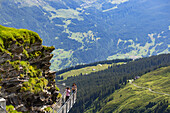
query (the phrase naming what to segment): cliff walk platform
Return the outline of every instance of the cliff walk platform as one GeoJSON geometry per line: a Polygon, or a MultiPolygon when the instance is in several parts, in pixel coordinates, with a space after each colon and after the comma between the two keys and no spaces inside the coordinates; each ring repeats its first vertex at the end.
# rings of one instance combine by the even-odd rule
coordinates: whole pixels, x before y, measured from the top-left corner
{"type": "Polygon", "coordinates": [[[75,103],[77,98],[77,90],[75,93],[71,93],[71,94],[68,100],[66,102],[66,90],[65,92],[66,87],[69,87],[62,84],[56,83],[58,88],[60,89],[60,93],[62,94],[62,98],[58,101],[60,102],[57,102],[58,105],[53,108],[53,113],[68,113],[75,103]]]}

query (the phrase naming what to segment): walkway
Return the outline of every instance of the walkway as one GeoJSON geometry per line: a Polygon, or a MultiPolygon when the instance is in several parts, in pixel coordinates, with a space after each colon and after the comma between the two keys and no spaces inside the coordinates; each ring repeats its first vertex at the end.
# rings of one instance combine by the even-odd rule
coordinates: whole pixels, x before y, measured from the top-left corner
{"type": "Polygon", "coordinates": [[[75,103],[77,98],[77,92],[74,93],[73,92],[69,98],[57,112],[58,113],[68,113],[75,103]]]}
{"type": "Polygon", "coordinates": [[[77,92],[71,94],[68,100],[66,102],[66,91],[65,90],[67,86],[57,83],[56,83],[58,88],[60,89],[60,93],[62,94],[62,98],[58,101],[56,106],[54,106],[53,111],[53,113],[68,113],[75,103],[77,98],[77,92]]]}

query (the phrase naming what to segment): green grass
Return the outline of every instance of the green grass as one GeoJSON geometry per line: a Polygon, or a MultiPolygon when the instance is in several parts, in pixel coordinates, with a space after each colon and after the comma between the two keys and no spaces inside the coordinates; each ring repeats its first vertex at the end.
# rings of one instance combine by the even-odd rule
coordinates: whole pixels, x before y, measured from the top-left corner
{"type": "MultiPolygon", "coordinates": [[[[31,48],[33,43],[34,44],[37,43],[42,44],[42,40],[37,33],[34,32],[29,30],[23,29],[18,29],[6,27],[0,25],[0,54],[2,54],[4,52],[8,54],[10,54],[12,60],[14,54],[16,54],[11,51],[12,50],[12,46],[10,45],[15,44],[15,46],[18,46],[23,47],[23,49],[22,53],[25,54],[27,59],[24,60],[28,60],[28,58],[35,58],[39,56],[44,57],[44,51],[48,51],[50,52],[55,49],[52,45],[52,47],[41,46],[44,48],[41,50],[39,50],[28,53],[27,49],[31,48]]],[[[44,87],[45,89],[49,81],[43,77],[42,78],[42,73],[41,69],[38,69],[36,65],[32,65],[27,61],[22,61],[18,60],[12,61],[8,60],[1,64],[2,65],[3,65],[7,63],[12,66],[15,70],[20,71],[21,71],[20,75],[17,76],[21,78],[28,77],[29,79],[29,81],[23,83],[20,91],[22,92],[29,91],[33,93],[39,93],[41,90],[42,92],[44,87]],[[20,70],[20,67],[22,67],[22,70],[20,70]],[[31,81],[34,79],[35,79],[35,81],[31,81]]],[[[0,79],[2,80],[1,76],[0,79]]]]}
{"type": "Polygon", "coordinates": [[[11,55],[13,54],[10,51],[9,52],[7,48],[10,48],[11,44],[13,44],[15,41],[15,45],[20,46],[24,46],[24,50],[25,48],[29,48],[31,44],[35,44],[33,43],[37,42],[42,44],[42,40],[36,32],[35,34],[35,32],[23,29],[18,29],[6,27],[0,25],[0,51],[7,53],[11,55]]]}
{"type": "Polygon", "coordinates": [[[29,77],[29,80],[23,83],[20,91],[23,92],[29,91],[36,94],[43,91],[43,88],[47,88],[48,80],[44,78],[46,77],[42,77],[42,73],[41,70],[36,68],[36,66],[34,66],[30,65],[30,63],[26,61],[19,61],[19,60],[11,62],[11,61],[8,60],[4,63],[8,63],[11,64],[14,68],[15,69],[19,71],[20,71],[20,68],[18,67],[22,66],[23,68],[24,73],[20,74],[19,76],[20,78],[24,78],[25,76],[29,77]]]}
{"type": "Polygon", "coordinates": [[[82,45],[84,45],[84,41],[82,40],[85,40],[85,42],[90,43],[92,43],[100,39],[100,37],[95,37],[95,33],[94,32],[90,30],[86,32],[81,33],[83,32],[73,32],[68,29],[68,25],[72,23],[73,24],[75,24],[70,21],[72,20],[65,20],[62,22],[66,24],[62,26],[66,29],[62,32],[68,33],[69,34],[68,38],[75,40],[78,42],[82,43],[82,45]]]}
{"type": "MultiPolygon", "coordinates": [[[[74,51],[71,50],[67,51],[63,50],[65,49],[57,49],[53,51],[52,54],[54,54],[53,58],[50,60],[54,63],[52,63],[50,69],[54,71],[57,71],[57,69],[62,69],[58,67],[62,64],[61,60],[68,58],[68,59],[71,58],[72,55],[74,51]]],[[[71,63],[72,62],[68,62],[67,65],[64,66],[67,66],[71,64],[71,63]]]]}
{"type": "Polygon", "coordinates": [[[90,30],[87,32],[82,32],[84,33],[78,32],[73,32],[69,30],[67,26],[70,24],[71,24],[71,20],[66,20],[68,21],[64,21],[62,22],[66,24],[64,26],[65,30],[63,32],[70,34],[70,36],[68,38],[75,40],[81,43],[82,43],[82,46],[84,44],[83,40],[85,40],[85,42],[90,43],[92,43],[100,39],[100,37],[95,37],[95,33],[94,32],[90,30]]]}
{"type": "MultiPolygon", "coordinates": [[[[132,84],[128,84],[123,88],[121,89],[116,91],[106,99],[102,102],[105,103],[99,113],[105,113],[109,112],[118,113],[121,111],[125,111],[131,109],[141,109],[145,106],[149,104],[149,102],[159,102],[163,100],[168,100],[170,103],[170,96],[166,95],[158,94],[151,92],[147,89],[142,88],[138,88],[132,85],[132,84]]],[[[170,66],[168,67],[161,68],[152,72],[148,73],[144,75],[140,78],[133,82],[135,84],[139,86],[145,87],[149,87],[150,88],[154,91],[170,94],[170,66]]],[[[89,110],[86,112],[90,112],[90,108],[89,110]]]]}
{"type": "Polygon", "coordinates": [[[151,73],[148,73],[144,75],[139,79],[135,81],[135,83],[136,85],[150,88],[154,91],[160,92],[162,93],[166,93],[170,94],[170,67],[165,67],[167,68],[161,68],[151,73]]]}
{"type": "Polygon", "coordinates": [[[56,13],[54,14],[55,13],[51,13],[52,16],[48,18],[51,20],[54,18],[58,18],[71,19],[69,18],[73,19],[76,19],[80,21],[83,21],[84,20],[83,17],[79,16],[81,13],[76,10],[72,9],[60,9],[56,10],[56,9],[48,5],[46,6],[44,6],[43,9],[45,9],[47,11],[52,11],[56,13]]]}
{"type": "MultiPolygon", "coordinates": [[[[64,79],[62,80],[66,80],[68,78],[66,77],[77,76],[81,74],[85,75],[89,74],[93,72],[97,72],[103,70],[108,69],[108,67],[114,65],[112,64],[104,64],[95,66],[90,66],[83,68],[69,71],[59,75],[57,75],[61,77],[62,75],[64,79]]],[[[120,63],[116,63],[116,65],[120,65],[125,63],[123,62],[118,62],[120,63]]]]}
{"type": "MultiPolygon", "coordinates": [[[[134,49],[129,52],[125,53],[121,54],[123,53],[118,53],[114,55],[110,56],[109,55],[107,59],[109,60],[112,59],[120,58],[118,59],[129,58],[142,58],[144,54],[145,57],[149,52],[150,57],[156,50],[155,49],[156,47],[161,45],[165,43],[161,42],[156,44],[155,41],[155,37],[154,39],[155,34],[151,33],[152,34],[148,34],[148,38],[149,37],[151,41],[150,43],[146,42],[147,43],[143,46],[140,45],[140,43],[135,43],[135,41],[131,40],[123,40],[119,39],[117,45],[117,47],[119,47],[119,43],[122,42],[123,42],[123,45],[127,43],[131,43],[131,45],[127,45],[129,46],[126,48],[132,48],[134,49]]],[[[169,50],[167,49],[163,50],[165,51],[159,52],[158,53],[158,54],[165,53],[169,53],[169,50]]]]}
{"type": "Polygon", "coordinates": [[[21,112],[16,111],[13,105],[7,105],[6,107],[6,111],[9,113],[23,113],[21,112]]]}

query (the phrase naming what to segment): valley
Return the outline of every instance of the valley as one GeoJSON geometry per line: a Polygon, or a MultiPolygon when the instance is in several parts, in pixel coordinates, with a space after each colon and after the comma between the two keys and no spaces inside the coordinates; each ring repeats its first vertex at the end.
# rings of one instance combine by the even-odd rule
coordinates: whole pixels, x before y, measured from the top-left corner
{"type": "MultiPolygon", "coordinates": [[[[83,64],[74,66],[55,72],[50,70],[49,68],[51,64],[49,61],[54,56],[50,53],[55,49],[53,46],[49,47],[42,45],[42,40],[36,32],[24,29],[18,29],[6,27],[0,25],[0,52],[1,56],[0,63],[1,61],[0,70],[0,97],[5,99],[7,103],[6,111],[16,112],[18,111],[43,112],[57,110],[62,106],[61,99],[62,101],[65,96],[59,92],[62,84],[66,84],[66,86],[70,86],[74,83],[76,83],[78,89],[76,102],[69,112],[71,113],[88,112],[123,112],[148,112],[152,111],[156,112],[167,113],[170,111],[169,106],[170,92],[169,74],[170,76],[170,54],[162,54],[149,57],[134,59],[120,59],[100,61],[88,64],[83,64]],[[60,87],[57,87],[58,84],[60,87]]],[[[151,38],[154,39],[151,34],[151,38]]],[[[65,88],[61,90],[64,91],[65,88]]]]}
{"type": "Polygon", "coordinates": [[[169,40],[170,34],[169,25],[170,27],[169,18],[170,18],[169,9],[170,4],[169,0],[162,1],[162,0],[112,0],[105,1],[101,0],[41,0],[12,0],[6,0],[0,2],[0,24],[8,27],[21,28],[28,29],[37,32],[43,40],[43,44],[47,46],[53,46],[56,48],[53,52],[54,56],[51,60],[52,64],[50,68],[54,71],[57,71],[66,68],[84,63],[86,64],[90,63],[109,59],[108,60],[120,58],[130,58],[134,59],[139,58],[166,53],[169,53],[170,42],[169,40]]]}
{"type": "MultiPolygon", "coordinates": [[[[17,113],[22,112],[40,112],[44,113],[49,112],[56,112],[64,105],[69,107],[65,101],[66,93],[63,93],[66,87],[76,83],[77,87],[76,98],[76,102],[68,113],[170,113],[170,12],[170,0],[0,0],[0,98],[6,99],[6,110],[17,113]]],[[[69,97],[69,90],[66,95],[69,97]]]]}

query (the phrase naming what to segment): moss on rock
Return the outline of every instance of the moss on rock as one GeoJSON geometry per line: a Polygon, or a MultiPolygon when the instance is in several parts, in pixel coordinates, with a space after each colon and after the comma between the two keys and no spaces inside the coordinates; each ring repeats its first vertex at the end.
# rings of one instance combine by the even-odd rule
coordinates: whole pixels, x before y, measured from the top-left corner
{"type": "MultiPolygon", "coordinates": [[[[22,108],[16,108],[20,111],[24,110],[25,111],[38,112],[42,112],[40,108],[44,105],[52,106],[55,102],[53,93],[60,90],[59,89],[55,83],[55,73],[50,73],[49,69],[50,65],[50,60],[52,56],[51,53],[55,48],[53,46],[51,47],[42,46],[42,40],[37,33],[34,32],[29,30],[23,29],[18,29],[5,27],[0,25],[0,64],[1,62],[0,69],[0,86],[1,94],[0,96],[5,97],[8,101],[9,99],[8,104],[14,104],[14,106],[20,106],[19,103],[20,103],[24,104],[20,107],[22,108]],[[11,98],[6,95],[11,93],[12,93],[16,96],[14,97],[13,97],[15,102],[13,102],[11,98]]],[[[61,94],[56,95],[57,99],[61,97],[61,94]]],[[[10,107],[9,106],[9,110],[14,108],[10,107]]]]}

